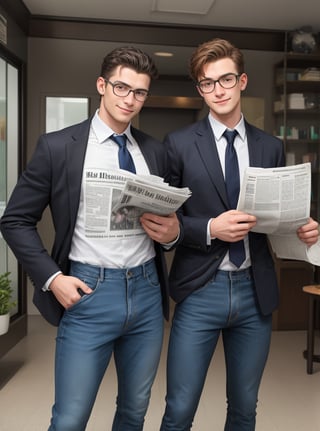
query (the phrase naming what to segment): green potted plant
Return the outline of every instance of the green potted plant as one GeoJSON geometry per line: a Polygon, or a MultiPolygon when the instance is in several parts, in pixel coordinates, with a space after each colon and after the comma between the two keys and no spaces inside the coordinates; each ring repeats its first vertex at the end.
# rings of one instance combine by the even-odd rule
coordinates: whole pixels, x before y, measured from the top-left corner
{"type": "Polygon", "coordinates": [[[10,318],[10,310],[15,307],[16,303],[12,299],[13,290],[11,286],[11,281],[9,277],[10,273],[11,272],[7,272],[0,275],[0,335],[4,334],[8,331],[10,318]]]}

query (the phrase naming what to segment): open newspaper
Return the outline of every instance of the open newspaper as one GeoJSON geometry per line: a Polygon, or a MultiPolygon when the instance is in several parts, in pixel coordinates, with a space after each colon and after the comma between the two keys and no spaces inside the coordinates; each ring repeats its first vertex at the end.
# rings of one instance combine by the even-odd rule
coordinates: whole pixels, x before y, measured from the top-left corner
{"type": "Polygon", "coordinates": [[[163,178],[152,175],[137,175],[125,170],[113,170],[89,168],[85,170],[84,178],[83,213],[86,237],[95,238],[133,238],[144,233],[139,220],[142,213],[149,212],[160,215],[167,215],[176,211],[191,195],[189,188],[175,188],[164,182],[163,178]]]}
{"type": "Polygon", "coordinates": [[[256,168],[250,167],[246,169],[241,187],[237,209],[255,215],[257,219],[257,224],[251,231],[267,234],[274,252],[278,258],[303,260],[316,265],[320,265],[320,245],[319,241],[314,245],[309,247],[298,238],[296,232],[298,228],[306,223],[310,216],[311,184],[311,167],[310,163],[278,168],[256,168]]]}

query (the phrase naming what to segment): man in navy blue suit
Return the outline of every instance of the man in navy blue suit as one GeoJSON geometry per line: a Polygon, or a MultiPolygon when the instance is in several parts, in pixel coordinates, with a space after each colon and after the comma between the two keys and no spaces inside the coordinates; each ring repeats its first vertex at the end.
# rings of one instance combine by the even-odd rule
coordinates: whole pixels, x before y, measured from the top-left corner
{"type": "MultiPolygon", "coordinates": [[[[241,114],[241,94],[247,86],[247,76],[244,70],[244,61],[241,51],[225,40],[215,39],[199,46],[192,55],[190,65],[191,75],[210,112],[206,118],[181,130],[169,134],[165,139],[171,171],[171,184],[180,187],[189,187],[193,195],[183,206],[179,212],[181,231],[170,275],[170,289],[172,298],[177,302],[173,319],[168,352],[166,408],[160,431],[187,431],[191,429],[210,363],[220,334],[223,340],[226,368],[227,416],[224,431],[253,431],[255,427],[256,408],[259,387],[269,350],[272,325],[272,313],[278,305],[278,290],[273,260],[269,250],[266,235],[250,231],[256,223],[256,217],[236,210],[235,194],[246,166],[267,168],[283,166],[285,162],[283,145],[280,140],[249,124],[241,114]],[[229,192],[229,187],[234,187],[233,196],[229,192]],[[228,144],[229,134],[234,136],[228,144]]],[[[296,232],[300,239],[310,245],[316,242],[318,237],[318,223],[311,219],[296,232]]]]}
{"type": "Polygon", "coordinates": [[[59,325],[56,343],[55,384],[55,399],[49,431],[84,431],[105,371],[113,354],[116,366],[118,381],[117,406],[112,431],[142,431],[146,411],[161,352],[163,332],[163,314],[168,318],[168,282],[162,243],[167,244],[176,239],[179,231],[179,224],[175,213],[165,217],[145,213],[136,223],[122,223],[115,227],[112,203],[119,180],[127,174],[118,168],[134,170],[141,175],[153,174],[167,177],[165,146],[156,140],[131,126],[131,121],[140,111],[149,93],[150,81],[158,75],[151,57],[134,47],[116,48],[104,58],[96,86],[100,99],[100,106],[92,118],[63,130],[41,136],[34,154],[13,192],[1,221],[1,230],[5,239],[32,280],[35,287],[34,301],[44,317],[52,324],[59,325]],[[50,206],[55,232],[52,254],[47,253],[38,234],[37,225],[46,206],[50,206]],[[123,146],[119,153],[118,141],[123,146]],[[125,158],[126,166],[121,164],[125,158]]]}

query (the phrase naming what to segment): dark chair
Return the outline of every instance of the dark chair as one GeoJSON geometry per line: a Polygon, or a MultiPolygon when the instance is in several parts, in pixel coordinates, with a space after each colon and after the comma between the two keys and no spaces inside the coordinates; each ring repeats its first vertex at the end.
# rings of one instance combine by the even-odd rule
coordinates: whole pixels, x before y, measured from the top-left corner
{"type": "Polygon", "coordinates": [[[320,303],[320,284],[309,285],[303,286],[303,290],[309,297],[309,311],[307,333],[307,350],[303,352],[305,357],[307,361],[307,371],[308,375],[313,373],[313,362],[320,362],[320,355],[314,354],[314,347],[315,329],[317,326],[317,322],[319,315],[318,311],[318,307],[320,303]]]}

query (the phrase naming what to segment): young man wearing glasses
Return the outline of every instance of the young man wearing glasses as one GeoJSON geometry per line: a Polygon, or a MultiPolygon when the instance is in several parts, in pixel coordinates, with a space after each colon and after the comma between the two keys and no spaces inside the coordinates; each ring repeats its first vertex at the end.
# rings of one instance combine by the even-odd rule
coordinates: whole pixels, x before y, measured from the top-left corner
{"type": "MultiPolygon", "coordinates": [[[[241,93],[246,89],[247,81],[242,52],[225,40],[215,39],[198,47],[191,58],[191,75],[201,96],[209,107],[209,115],[204,119],[186,128],[169,134],[164,142],[168,152],[172,186],[190,187],[192,196],[179,211],[181,231],[170,274],[170,290],[172,298],[177,302],[173,319],[168,352],[166,408],[160,431],[187,431],[191,429],[205,381],[206,376],[220,333],[223,340],[226,368],[227,415],[224,431],[253,431],[255,427],[256,408],[259,386],[269,351],[272,313],[278,305],[278,290],[273,260],[269,251],[266,235],[250,232],[257,219],[253,216],[236,210],[237,200],[242,175],[247,165],[265,168],[283,166],[285,161],[282,142],[251,125],[244,119],[241,110],[241,93]]],[[[311,220],[296,232],[300,239],[310,245],[316,242],[318,237],[317,222],[311,220]]]]}
{"type": "Polygon", "coordinates": [[[140,111],[148,95],[151,80],[157,76],[156,66],[148,55],[132,47],[117,48],[105,57],[96,86],[101,97],[99,109],[92,118],[63,130],[41,136],[34,154],[14,190],[1,221],[1,230],[5,239],[32,280],[35,287],[34,301],[45,318],[54,325],[59,325],[56,343],[55,382],[55,399],[49,431],[84,431],[102,379],[113,353],[118,377],[117,405],[112,431],[142,431],[149,399],[161,352],[163,331],[163,313],[168,318],[168,285],[162,245],[177,239],[180,225],[175,214],[164,217],[145,213],[133,228],[128,223],[119,224],[115,229],[111,209],[117,179],[126,174],[119,167],[144,175],[153,174],[164,177],[166,173],[165,151],[161,143],[131,126],[131,121],[140,111]],[[36,227],[46,206],[50,207],[55,229],[55,239],[51,257],[43,246],[36,227]],[[98,178],[110,178],[106,181],[91,181],[98,178]]]}

